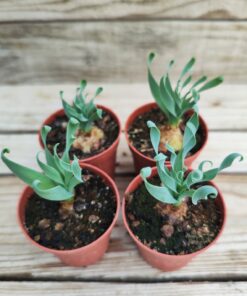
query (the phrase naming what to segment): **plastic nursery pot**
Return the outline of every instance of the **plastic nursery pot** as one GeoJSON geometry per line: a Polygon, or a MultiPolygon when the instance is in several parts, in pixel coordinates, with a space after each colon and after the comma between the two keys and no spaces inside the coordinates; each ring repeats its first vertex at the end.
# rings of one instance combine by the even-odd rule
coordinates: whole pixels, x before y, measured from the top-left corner
{"type": "MultiPolygon", "coordinates": [[[[122,204],[122,213],[124,224],[129,234],[132,238],[137,246],[142,256],[150,265],[163,271],[172,271],[177,270],[188,264],[193,258],[200,254],[204,252],[214,244],[219,238],[222,234],[225,225],[226,219],[226,208],[224,200],[222,194],[218,188],[213,182],[208,182],[212,185],[218,190],[218,195],[216,199],[216,202],[221,212],[222,216],[222,225],[220,231],[212,242],[204,248],[192,253],[183,255],[170,255],[161,253],[146,246],[139,240],[137,238],[130,228],[127,221],[125,209],[126,201],[126,196],[137,189],[143,181],[140,175],[137,175],[132,181],[126,189],[122,204]]],[[[157,174],[157,167],[152,168],[152,172],[151,177],[158,175],[157,174]]]]}
{"type": "Polygon", "coordinates": [[[113,191],[116,198],[116,203],[117,203],[115,216],[110,226],[98,239],[87,245],[76,249],[68,250],[58,250],[45,247],[39,244],[32,239],[29,235],[24,225],[25,225],[24,217],[27,201],[31,196],[33,192],[33,189],[27,186],[26,186],[21,194],[18,204],[17,211],[17,215],[18,223],[22,231],[29,242],[42,250],[46,252],[51,253],[58,257],[61,261],[67,265],[78,267],[83,266],[87,266],[95,263],[102,258],[108,247],[110,236],[119,214],[120,206],[120,198],[118,190],[114,182],[106,173],[99,169],[91,165],[82,163],[80,164],[81,168],[89,170],[102,177],[105,181],[107,185],[111,187],[113,191]]]}
{"type": "MultiPolygon", "coordinates": [[[[136,109],[128,118],[125,125],[125,135],[129,148],[132,153],[134,161],[134,165],[136,174],[139,174],[140,169],[147,166],[153,167],[155,166],[155,162],[152,158],[148,157],[143,154],[131,144],[129,138],[128,131],[130,127],[134,121],[138,116],[151,110],[152,109],[157,108],[157,104],[154,102],[150,103],[148,103],[136,109]]],[[[199,119],[200,125],[203,131],[204,136],[202,145],[198,151],[197,151],[192,155],[188,157],[187,156],[185,160],[185,164],[189,169],[190,167],[193,162],[199,155],[204,148],[207,142],[208,138],[208,131],[207,124],[199,114],[199,119]]],[[[170,165],[170,161],[166,161],[166,165],[169,169],[170,165]]]]}
{"type": "MultiPolygon", "coordinates": [[[[121,126],[120,121],[117,115],[110,109],[106,107],[101,105],[97,105],[97,107],[105,111],[111,115],[115,120],[116,121],[119,128],[118,136],[117,137],[113,143],[106,149],[98,154],[95,155],[84,159],[79,160],[80,163],[87,163],[95,166],[103,170],[104,171],[113,178],[114,178],[115,175],[116,159],[117,148],[119,143],[121,132],[121,126]]],[[[48,125],[52,123],[58,116],[62,116],[66,113],[64,113],[64,109],[61,109],[51,114],[43,123],[39,131],[38,138],[39,136],[39,142],[42,148],[44,148],[44,146],[41,139],[41,129],[44,125],[48,125]]]]}

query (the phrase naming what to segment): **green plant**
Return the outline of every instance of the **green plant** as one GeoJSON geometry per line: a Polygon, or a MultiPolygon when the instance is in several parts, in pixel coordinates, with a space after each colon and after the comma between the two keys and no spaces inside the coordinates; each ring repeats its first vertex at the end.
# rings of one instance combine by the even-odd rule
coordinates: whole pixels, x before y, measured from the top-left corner
{"type": "Polygon", "coordinates": [[[198,111],[197,103],[200,98],[200,93],[211,88],[215,87],[223,82],[223,77],[217,77],[209,81],[208,82],[206,76],[201,77],[192,84],[192,74],[190,73],[195,63],[195,58],[191,58],[187,63],[181,72],[175,85],[173,88],[169,75],[169,70],[174,64],[174,60],[170,61],[166,74],[160,78],[159,84],[154,78],[151,71],[151,64],[155,57],[155,53],[150,53],[147,60],[148,74],[148,80],[151,93],[160,109],[166,115],[166,121],[164,124],[170,128],[167,129],[167,143],[172,145],[172,147],[178,152],[182,147],[183,136],[180,130],[179,126],[185,113],[188,111],[194,109],[197,113],[198,111]]]}
{"type": "Polygon", "coordinates": [[[62,100],[64,111],[68,118],[74,118],[78,120],[79,124],[79,129],[85,132],[89,132],[92,128],[95,121],[101,118],[102,118],[102,110],[98,108],[97,107],[94,103],[94,98],[102,92],[103,88],[99,87],[96,91],[92,99],[88,102],[86,102],[87,98],[87,94],[84,94],[85,89],[87,84],[87,80],[82,80],[79,88],[77,88],[75,97],[73,101],[73,104],[71,105],[66,102],[63,97],[63,91],[60,91],[60,96],[62,100]]]}
{"type": "Polygon", "coordinates": [[[45,153],[46,163],[42,162],[39,157],[39,152],[36,157],[37,162],[42,171],[40,172],[21,165],[14,162],[7,158],[5,154],[10,152],[8,148],[3,149],[1,153],[1,157],[3,161],[12,172],[30,186],[41,197],[48,200],[57,201],[64,201],[73,199],[75,186],[83,182],[81,175],[81,169],[78,160],[75,156],[74,160],[70,163],[69,154],[69,150],[75,138],[74,135],[79,123],[76,119],[73,118],[69,120],[66,133],[66,146],[63,154],[60,158],[57,153],[57,147],[59,144],[54,145],[53,155],[48,149],[46,143],[46,139],[47,135],[51,129],[49,126],[43,126],[41,133],[42,141],[45,148],[45,153]]]}
{"type": "Polygon", "coordinates": [[[150,69],[152,62],[155,57],[155,53],[150,53],[148,57],[148,63],[147,61],[148,71],[148,80],[151,92],[155,100],[159,107],[166,116],[168,124],[178,126],[185,112],[191,109],[195,109],[198,101],[200,98],[200,93],[211,88],[215,87],[223,82],[223,77],[220,76],[208,81],[206,76],[202,76],[191,85],[186,92],[186,87],[188,87],[192,80],[192,74],[189,74],[195,63],[195,58],[191,58],[187,63],[181,72],[175,86],[173,88],[170,80],[169,73],[170,68],[174,65],[174,60],[170,61],[167,71],[165,75],[161,77],[159,84],[157,83],[152,74],[150,69]]]}
{"type": "Polygon", "coordinates": [[[141,176],[145,184],[146,189],[154,198],[163,203],[176,205],[180,205],[184,198],[190,197],[193,204],[197,204],[198,201],[202,199],[212,198],[216,198],[218,193],[216,188],[210,185],[203,183],[214,179],[219,172],[230,166],[236,158],[240,158],[240,162],[243,160],[243,156],[238,153],[232,153],[225,158],[218,168],[214,168],[204,171],[203,169],[205,164],[208,163],[212,165],[212,162],[207,160],[200,163],[197,169],[189,172],[184,164],[184,160],[186,155],[194,146],[196,142],[195,136],[198,126],[198,115],[195,113],[188,121],[186,125],[183,141],[183,149],[180,150],[179,153],[175,153],[174,149],[170,146],[166,145],[171,154],[170,160],[171,162],[171,166],[170,170],[166,167],[165,162],[167,156],[158,152],[158,149],[160,141],[160,131],[154,123],[149,120],[147,124],[150,129],[150,136],[152,144],[156,154],[155,158],[158,175],[162,186],[152,185],[147,179],[151,174],[151,167],[146,167],[141,170],[141,176]]]}

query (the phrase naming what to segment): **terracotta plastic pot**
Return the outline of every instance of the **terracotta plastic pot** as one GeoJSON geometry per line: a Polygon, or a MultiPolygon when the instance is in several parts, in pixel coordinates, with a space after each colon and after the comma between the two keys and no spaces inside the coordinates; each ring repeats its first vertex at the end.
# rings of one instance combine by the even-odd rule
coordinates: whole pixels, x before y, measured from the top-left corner
{"type": "MultiPolygon", "coordinates": [[[[103,170],[104,171],[113,178],[114,178],[115,174],[116,155],[121,133],[121,126],[120,121],[117,115],[110,109],[106,107],[101,105],[97,105],[98,108],[100,108],[110,114],[114,118],[118,125],[119,129],[118,135],[114,142],[106,149],[98,154],[94,155],[94,156],[83,159],[78,162],[82,163],[87,163],[95,166],[103,170]]],[[[66,113],[64,113],[64,109],[60,109],[49,116],[43,123],[39,131],[38,138],[39,136],[39,142],[42,148],[44,148],[41,138],[41,129],[44,125],[48,125],[52,123],[58,116],[62,116],[66,113]]]]}
{"type": "MultiPolygon", "coordinates": [[[[133,156],[135,170],[136,174],[139,174],[141,168],[148,166],[153,167],[155,166],[155,161],[151,158],[146,156],[136,149],[130,142],[128,132],[129,129],[136,117],[151,110],[152,109],[157,108],[157,103],[153,102],[144,105],[136,109],[128,118],[125,125],[125,134],[128,145],[133,156]]],[[[208,130],[206,122],[205,122],[201,116],[199,116],[199,122],[205,136],[204,135],[203,143],[199,150],[197,152],[190,156],[185,158],[185,164],[189,169],[190,167],[193,162],[199,155],[205,146],[207,142],[208,138],[208,130]]],[[[170,163],[171,162],[167,161],[166,162],[167,167],[170,167],[170,163]]]]}
{"type": "MultiPolygon", "coordinates": [[[[218,191],[218,197],[216,198],[216,202],[221,212],[222,216],[222,225],[220,230],[218,234],[212,242],[208,245],[202,249],[190,254],[182,255],[170,255],[158,252],[146,246],[139,240],[137,238],[132,231],[129,226],[127,221],[125,209],[126,201],[126,196],[130,193],[136,190],[140,185],[143,181],[139,174],[132,181],[127,188],[125,194],[122,204],[122,213],[124,224],[129,234],[132,238],[136,244],[143,258],[151,265],[156,268],[160,269],[164,271],[173,271],[181,268],[186,265],[195,257],[200,254],[204,252],[216,242],[222,234],[225,225],[226,219],[226,208],[224,200],[221,192],[213,182],[209,183],[214,186],[218,191]]],[[[151,177],[157,175],[157,169],[153,167],[151,177]]]]}
{"type": "Polygon", "coordinates": [[[21,194],[18,205],[17,210],[17,216],[18,222],[22,231],[27,239],[34,245],[42,250],[46,252],[51,253],[58,257],[61,261],[67,265],[79,267],[80,266],[85,266],[93,264],[102,258],[108,247],[110,236],[113,228],[117,220],[119,214],[120,206],[120,198],[118,190],[114,182],[106,173],[99,169],[95,167],[88,164],[81,164],[81,167],[89,170],[102,177],[105,181],[107,185],[111,187],[116,197],[117,206],[115,216],[111,224],[107,230],[98,239],[87,245],[83,247],[71,250],[58,250],[45,247],[39,244],[32,239],[29,235],[24,225],[25,224],[24,217],[27,201],[33,193],[33,189],[27,186],[26,186],[21,194]]]}

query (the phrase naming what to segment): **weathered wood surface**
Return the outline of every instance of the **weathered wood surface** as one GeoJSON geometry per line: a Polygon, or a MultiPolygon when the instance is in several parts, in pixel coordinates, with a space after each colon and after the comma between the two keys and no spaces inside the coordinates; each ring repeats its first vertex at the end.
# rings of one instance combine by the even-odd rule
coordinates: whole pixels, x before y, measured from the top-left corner
{"type": "Polygon", "coordinates": [[[193,55],[198,59],[198,63],[195,74],[204,72],[211,77],[223,73],[228,83],[246,83],[246,75],[247,61],[246,57],[247,47],[246,36],[247,22],[239,21],[218,21],[214,22],[193,20],[189,21],[162,21],[158,20],[153,22],[141,21],[119,21],[111,22],[107,21],[87,22],[68,22],[2,23],[0,27],[0,84],[31,83],[41,84],[61,82],[63,83],[76,82],[83,77],[94,81],[115,82],[146,81],[146,59],[148,51],[153,50],[159,53],[159,60],[155,65],[156,71],[163,74],[166,63],[174,57],[180,67],[175,67],[174,73],[178,74],[183,64],[193,55]]]}
{"type": "MultiPolygon", "coordinates": [[[[221,175],[215,180],[221,189],[226,201],[228,210],[228,217],[225,232],[216,245],[205,253],[199,256],[186,267],[178,271],[169,273],[165,273],[153,268],[146,264],[138,254],[136,247],[124,229],[120,217],[113,232],[109,249],[102,260],[98,264],[84,268],[74,268],[63,266],[54,256],[45,253],[30,245],[25,239],[16,224],[15,212],[18,196],[24,184],[15,177],[0,177],[0,223],[1,227],[0,238],[0,279],[31,279],[67,280],[71,279],[78,280],[99,280],[140,281],[197,280],[247,280],[247,230],[246,226],[247,206],[246,186],[247,180],[247,175],[221,175]]],[[[132,177],[118,177],[116,181],[122,196],[125,189],[132,177]]]]}
{"type": "MultiPolygon", "coordinates": [[[[210,132],[209,139],[207,145],[193,165],[195,167],[201,161],[207,159],[213,161],[215,166],[219,164],[228,153],[235,152],[239,152],[246,156],[246,160],[239,163],[236,161],[232,167],[224,171],[229,172],[243,172],[247,173],[247,148],[246,133],[242,132],[238,132],[234,133],[230,132],[210,132]]],[[[10,158],[25,165],[32,167],[37,167],[35,155],[41,149],[38,142],[38,138],[36,134],[0,134],[0,148],[7,147],[11,150],[10,158]]],[[[134,171],[132,157],[125,139],[123,133],[122,135],[117,154],[117,164],[116,173],[133,173],[134,171]]],[[[10,172],[8,168],[0,161],[0,174],[5,174],[10,172]]]]}
{"type": "Polygon", "coordinates": [[[79,296],[83,295],[92,296],[104,296],[137,295],[148,296],[152,295],[157,296],[163,295],[176,296],[182,296],[186,295],[195,296],[201,295],[202,296],[210,296],[214,294],[218,296],[224,296],[228,295],[233,296],[246,295],[247,287],[247,283],[241,282],[230,283],[232,282],[223,283],[173,283],[145,284],[139,284],[135,283],[131,284],[121,283],[90,283],[68,282],[18,282],[0,282],[0,295],[16,296],[21,295],[43,296],[44,294],[52,296],[61,296],[61,292],[68,296],[79,296]]]}
{"type": "MultiPolygon", "coordinates": [[[[246,225],[247,209],[247,167],[246,162],[237,163],[229,170],[217,177],[215,181],[223,193],[228,209],[228,216],[226,228],[222,236],[215,246],[196,258],[187,267],[175,272],[165,273],[151,267],[142,260],[134,244],[123,227],[121,214],[112,234],[109,248],[103,259],[97,264],[84,268],[74,268],[65,266],[54,256],[47,254],[32,246],[24,238],[17,225],[16,218],[16,206],[18,198],[24,184],[15,177],[0,163],[0,295],[41,295],[45,293],[52,296],[64,294],[69,295],[159,295],[163,294],[176,295],[230,295],[247,295],[247,229],[246,225]]],[[[62,105],[58,96],[59,89],[64,89],[67,98],[72,98],[74,91],[75,85],[55,86],[42,86],[0,87],[0,149],[7,145],[11,150],[11,158],[26,165],[35,167],[35,154],[39,148],[36,132],[44,118],[62,105]]],[[[225,154],[234,151],[242,152],[247,158],[247,121],[246,116],[247,102],[246,98],[247,87],[243,85],[229,85],[225,84],[203,95],[200,103],[201,107],[201,113],[208,123],[210,130],[209,141],[205,149],[194,166],[202,159],[212,159],[217,166],[225,154]]],[[[123,84],[103,84],[105,92],[97,101],[111,107],[120,115],[123,124],[128,116],[137,106],[152,100],[146,83],[133,85],[123,84]]],[[[116,182],[122,196],[127,186],[133,177],[133,166],[130,153],[125,140],[122,134],[118,155],[118,161],[116,182]]],[[[88,86],[91,94],[97,84],[88,86]]]]}
{"type": "Polygon", "coordinates": [[[149,20],[162,19],[222,19],[232,20],[239,19],[247,19],[247,4],[245,0],[230,0],[226,1],[222,0],[200,0],[196,1],[176,0],[137,1],[111,0],[88,0],[78,1],[74,0],[68,1],[55,1],[50,0],[30,1],[26,0],[22,1],[14,0],[11,1],[5,0],[0,2],[0,21],[34,21],[69,20],[96,20],[100,19],[109,20],[124,19],[141,20],[145,19],[149,20]]]}
{"type": "MultiPolygon", "coordinates": [[[[37,131],[45,118],[53,112],[62,107],[59,95],[59,90],[64,90],[65,97],[69,102],[75,93],[76,85],[46,85],[40,86],[0,86],[0,110],[1,114],[0,121],[0,132],[24,132],[37,131]]],[[[207,122],[210,130],[218,130],[227,131],[231,130],[238,131],[242,131],[247,130],[247,85],[229,85],[225,83],[220,86],[207,92],[202,93],[200,103],[200,112],[207,122]]],[[[97,84],[89,83],[88,87],[89,93],[93,94],[97,86],[103,86],[104,90],[102,94],[96,99],[96,102],[110,107],[119,115],[123,129],[127,118],[133,110],[145,103],[153,101],[147,82],[145,83],[126,84],[96,83],[97,84]]],[[[78,85],[80,79],[78,77],[78,85]]]]}

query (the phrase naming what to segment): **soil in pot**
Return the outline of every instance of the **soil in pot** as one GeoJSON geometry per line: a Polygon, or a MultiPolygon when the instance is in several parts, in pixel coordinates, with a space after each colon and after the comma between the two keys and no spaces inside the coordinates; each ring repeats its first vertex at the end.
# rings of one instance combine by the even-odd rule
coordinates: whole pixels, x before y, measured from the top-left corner
{"type": "MultiPolygon", "coordinates": [[[[222,218],[220,210],[213,199],[200,201],[197,205],[193,205],[190,199],[186,200],[178,207],[171,205],[160,203],[149,194],[146,189],[143,182],[137,189],[126,197],[126,214],[128,223],[132,231],[139,240],[145,245],[162,253],[173,255],[180,255],[189,254],[199,250],[205,247],[212,242],[219,232],[222,225],[222,218]]],[[[159,180],[156,176],[151,179],[153,184],[159,185],[159,180]]]]}
{"type": "MultiPolygon", "coordinates": [[[[72,146],[70,150],[70,158],[73,159],[73,154],[79,159],[89,158],[102,152],[112,145],[115,140],[117,139],[119,131],[119,127],[116,121],[111,114],[104,110],[103,109],[102,118],[96,121],[91,133],[81,134],[78,132],[76,136],[77,138],[72,146]]],[[[56,143],[60,143],[57,150],[60,156],[63,152],[65,147],[66,139],[66,130],[68,119],[66,115],[57,116],[55,120],[48,125],[53,129],[49,133],[47,137],[47,145],[50,151],[53,152],[53,148],[56,143]]]]}
{"type": "MultiPolygon", "coordinates": [[[[166,123],[167,119],[163,112],[158,108],[153,108],[149,111],[137,116],[129,128],[128,132],[130,143],[139,151],[147,157],[154,158],[155,153],[150,140],[150,131],[147,125],[147,121],[149,120],[153,121],[160,129],[166,123]]],[[[203,140],[205,136],[204,130],[200,126],[196,134],[196,144],[194,148],[188,153],[187,157],[191,156],[201,148],[203,144],[203,140]]],[[[179,127],[182,133],[184,133],[185,125],[189,117],[187,114],[183,119],[179,127]]],[[[161,152],[165,153],[168,157],[168,161],[170,155],[169,151],[162,150],[161,152]]]]}
{"type": "Polygon", "coordinates": [[[101,177],[89,171],[84,169],[83,174],[84,183],[78,185],[75,189],[75,195],[74,202],[59,202],[49,201],[41,198],[35,193],[30,197],[27,203],[25,213],[25,226],[31,238],[38,243],[46,247],[59,250],[67,250],[74,249],[85,246],[91,243],[101,236],[110,226],[114,218],[116,211],[116,199],[112,190],[104,181],[101,177]]]}

